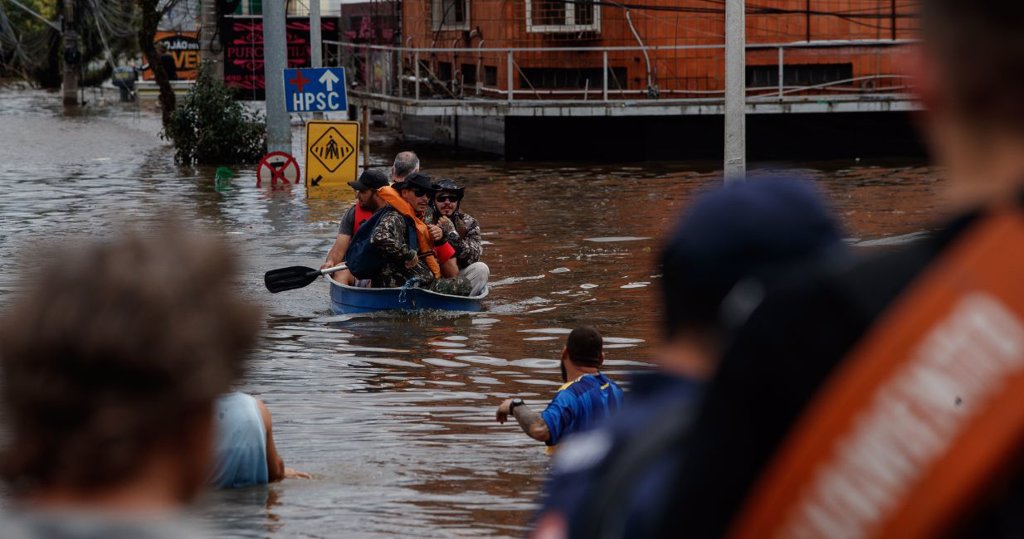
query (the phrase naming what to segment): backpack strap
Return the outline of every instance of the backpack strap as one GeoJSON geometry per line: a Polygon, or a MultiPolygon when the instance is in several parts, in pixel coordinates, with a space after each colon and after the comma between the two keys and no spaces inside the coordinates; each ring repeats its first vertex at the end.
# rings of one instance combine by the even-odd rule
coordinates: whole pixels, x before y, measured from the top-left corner
{"type": "Polygon", "coordinates": [[[981,219],[954,243],[893,303],[830,378],[791,431],[751,493],[729,536],[736,538],[787,537],[883,537],[924,538],[942,535],[967,516],[986,491],[1015,465],[1024,436],[1024,407],[1018,402],[1024,388],[1024,260],[1018,249],[1024,244],[1024,216],[1020,210],[1005,210],[981,219]]]}

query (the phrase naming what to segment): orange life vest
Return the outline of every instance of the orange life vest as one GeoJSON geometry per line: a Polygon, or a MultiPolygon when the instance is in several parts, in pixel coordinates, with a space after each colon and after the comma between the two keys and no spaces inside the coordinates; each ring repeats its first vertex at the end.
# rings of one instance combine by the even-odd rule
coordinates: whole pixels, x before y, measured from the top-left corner
{"type": "Polygon", "coordinates": [[[433,250],[432,240],[426,224],[417,216],[410,204],[401,197],[397,191],[390,186],[383,186],[376,191],[379,196],[401,214],[410,218],[414,221],[417,232],[419,248],[419,255],[425,262],[436,278],[441,278],[440,266],[433,250]]]}
{"type": "Polygon", "coordinates": [[[1003,210],[977,224],[916,280],[879,320],[822,389],[793,428],[754,489],[730,536],[734,539],[820,536],[930,538],[953,531],[994,486],[1007,481],[1018,460],[1024,436],[1024,408],[1019,404],[1024,385],[1024,257],[1018,249],[1024,242],[1024,213],[1003,210]]]}
{"type": "Polygon", "coordinates": [[[361,225],[371,218],[375,212],[363,209],[358,203],[353,207],[355,208],[354,221],[352,236],[354,237],[361,225]]]}

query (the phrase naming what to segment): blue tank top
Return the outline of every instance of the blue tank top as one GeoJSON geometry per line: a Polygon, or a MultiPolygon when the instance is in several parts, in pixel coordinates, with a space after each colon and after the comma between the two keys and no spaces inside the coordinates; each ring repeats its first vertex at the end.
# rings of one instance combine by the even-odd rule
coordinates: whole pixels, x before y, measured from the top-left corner
{"type": "Polygon", "coordinates": [[[218,488],[235,488],[268,483],[268,471],[265,429],[256,399],[249,395],[238,391],[220,396],[215,403],[214,414],[216,432],[215,463],[210,483],[218,488]]]}

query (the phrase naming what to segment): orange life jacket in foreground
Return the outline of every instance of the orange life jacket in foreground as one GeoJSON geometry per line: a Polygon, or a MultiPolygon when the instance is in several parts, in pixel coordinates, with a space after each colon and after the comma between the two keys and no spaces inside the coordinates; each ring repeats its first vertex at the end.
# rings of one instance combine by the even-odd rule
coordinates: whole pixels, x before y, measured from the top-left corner
{"type": "Polygon", "coordinates": [[[419,255],[437,279],[441,277],[440,267],[433,250],[433,242],[426,224],[417,217],[411,205],[402,198],[397,191],[390,186],[383,186],[376,191],[379,196],[401,214],[412,219],[416,225],[419,248],[419,255]]]}
{"type": "Polygon", "coordinates": [[[896,537],[914,539],[941,536],[963,521],[1018,464],[1024,438],[1024,312],[1024,214],[1018,209],[983,217],[930,266],[878,320],[812,400],[753,489],[729,536],[735,538],[826,537],[896,537]]]}

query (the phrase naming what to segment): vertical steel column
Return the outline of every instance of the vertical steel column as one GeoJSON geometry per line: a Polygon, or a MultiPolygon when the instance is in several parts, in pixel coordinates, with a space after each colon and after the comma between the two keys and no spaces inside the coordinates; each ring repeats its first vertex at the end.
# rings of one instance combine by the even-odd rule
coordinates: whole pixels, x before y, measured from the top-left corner
{"type": "Polygon", "coordinates": [[[364,80],[366,84],[366,91],[369,95],[373,90],[373,70],[371,69],[370,58],[370,48],[368,44],[365,46],[364,61],[364,69],[365,73],[364,80]]]}
{"type": "Polygon", "coordinates": [[[896,0],[890,0],[890,7],[891,13],[890,17],[891,25],[891,39],[896,41],[897,37],[897,28],[896,5],[896,0]]]}
{"type": "Polygon", "coordinates": [[[507,53],[507,100],[510,104],[513,100],[514,91],[513,74],[513,52],[510,48],[507,53]]]}
{"type": "MultiPolygon", "coordinates": [[[[310,45],[311,67],[316,68],[323,67],[322,54],[322,34],[321,11],[320,0],[309,0],[310,45]]],[[[323,112],[314,112],[312,116],[314,120],[322,120],[324,116],[323,112]]],[[[344,85],[347,81],[339,81],[344,85]]]]}
{"type": "Polygon", "coordinates": [[[291,153],[291,132],[288,113],[285,104],[283,72],[287,65],[286,52],[286,30],[285,0],[266,0],[264,4],[263,26],[265,63],[264,68],[266,95],[267,146],[269,152],[280,151],[291,153]]]}
{"type": "Polygon", "coordinates": [[[724,110],[725,124],[724,178],[726,182],[742,181],[745,174],[745,41],[745,0],[726,0],[725,33],[725,70],[726,86],[724,110]]]}
{"type": "Polygon", "coordinates": [[[608,101],[608,73],[609,67],[608,56],[608,52],[606,49],[603,53],[603,77],[602,98],[604,101],[608,101]]]}
{"type": "Polygon", "coordinates": [[[364,105],[363,110],[363,131],[362,135],[363,151],[363,166],[364,170],[369,169],[370,167],[369,133],[370,129],[370,110],[368,105],[364,105]]]}
{"type": "Polygon", "coordinates": [[[403,73],[402,54],[401,50],[395,50],[394,60],[397,71],[397,83],[398,85],[397,94],[400,99],[404,96],[403,81],[403,73]]]}
{"type": "Polygon", "coordinates": [[[781,102],[784,95],[784,48],[780,46],[778,49],[778,96],[781,102]]]}
{"type": "Polygon", "coordinates": [[[224,50],[215,39],[218,27],[217,2],[202,2],[200,8],[201,23],[199,40],[200,44],[200,57],[202,62],[209,62],[212,69],[212,74],[215,80],[224,81],[224,50]]]}
{"type": "Polygon", "coordinates": [[[420,98],[420,62],[418,49],[414,54],[414,63],[415,91],[415,99],[418,101],[420,98]]]}

